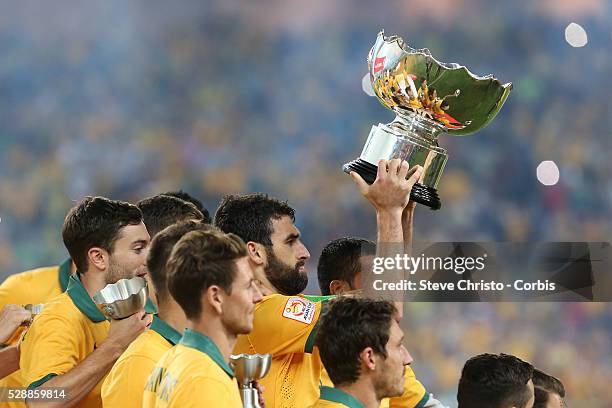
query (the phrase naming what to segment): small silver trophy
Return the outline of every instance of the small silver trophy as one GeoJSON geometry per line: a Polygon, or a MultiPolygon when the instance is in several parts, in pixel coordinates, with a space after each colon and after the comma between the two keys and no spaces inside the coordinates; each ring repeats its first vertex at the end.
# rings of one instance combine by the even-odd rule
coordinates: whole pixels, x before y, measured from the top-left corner
{"type": "Polygon", "coordinates": [[[271,364],[272,354],[240,354],[230,356],[230,362],[240,386],[242,400],[244,408],[261,408],[259,401],[259,394],[257,389],[253,387],[253,381],[257,381],[265,376],[268,372],[271,364]]]}
{"type": "Polygon", "coordinates": [[[114,319],[122,319],[130,316],[143,309],[147,300],[148,293],[146,280],[141,277],[135,277],[130,279],[122,279],[113,284],[109,284],[95,294],[93,297],[94,302],[102,312],[107,316],[114,319]]]}
{"type": "Polygon", "coordinates": [[[347,174],[354,170],[370,185],[376,178],[378,160],[399,158],[408,162],[410,166],[421,165],[424,169],[422,176],[412,189],[411,199],[436,210],[442,206],[437,193],[437,187],[448,157],[446,150],[438,145],[437,139],[441,134],[466,135],[475,132],[488,124],[498,113],[513,87],[511,83],[502,84],[492,76],[479,77],[471,73],[466,67],[456,64],[444,64],[433,58],[427,49],[412,49],[398,36],[385,37],[382,30],[368,56],[368,68],[373,90],[381,103],[395,112],[396,118],[392,123],[373,126],[359,158],[343,165],[343,169],[347,174]]]}

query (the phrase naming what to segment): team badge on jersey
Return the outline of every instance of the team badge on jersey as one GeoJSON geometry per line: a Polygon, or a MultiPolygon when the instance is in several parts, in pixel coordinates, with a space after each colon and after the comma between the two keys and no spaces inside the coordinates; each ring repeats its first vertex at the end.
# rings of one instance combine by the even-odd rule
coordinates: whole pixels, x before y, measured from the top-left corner
{"type": "Polygon", "coordinates": [[[313,320],[316,308],[315,303],[300,297],[292,297],[288,299],[288,300],[283,310],[283,317],[298,321],[306,324],[310,324],[313,320]]]}

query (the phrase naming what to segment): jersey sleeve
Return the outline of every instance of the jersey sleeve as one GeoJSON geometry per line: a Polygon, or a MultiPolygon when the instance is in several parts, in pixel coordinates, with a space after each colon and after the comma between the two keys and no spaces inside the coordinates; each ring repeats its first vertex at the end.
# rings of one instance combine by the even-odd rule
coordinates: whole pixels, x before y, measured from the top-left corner
{"type": "Polygon", "coordinates": [[[320,316],[324,301],[312,301],[300,296],[287,296],[275,294],[264,298],[256,307],[254,319],[253,330],[248,336],[249,343],[256,353],[271,353],[275,355],[294,353],[312,352],[314,345],[314,341],[317,330],[317,323],[320,316]]]}
{"type": "Polygon", "coordinates": [[[31,388],[36,388],[52,378],[66,373],[78,364],[78,347],[84,334],[79,330],[75,330],[75,324],[72,324],[64,317],[41,314],[34,322],[26,334],[21,346],[20,366],[24,381],[24,386],[31,388]]]}
{"type": "Polygon", "coordinates": [[[427,402],[429,395],[426,391],[426,389],[416,377],[411,367],[407,366],[406,368],[404,386],[404,392],[401,396],[392,398],[389,399],[389,408],[423,408],[427,402]]]}
{"type": "Polygon", "coordinates": [[[23,300],[26,294],[28,293],[26,284],[23,284],[21,277],[17,275],[10,275],[0,286],[0,310],[8,304],[24,304],[23,300]]]}

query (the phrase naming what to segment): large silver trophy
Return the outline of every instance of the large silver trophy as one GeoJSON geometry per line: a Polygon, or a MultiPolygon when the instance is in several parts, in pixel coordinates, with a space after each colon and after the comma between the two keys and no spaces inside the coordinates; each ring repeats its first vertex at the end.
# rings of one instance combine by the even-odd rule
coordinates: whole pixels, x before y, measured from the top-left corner
{"type": "Polygon", "coordinates": [[[257,381],[264,377],[268,372],[270,368],[272,358],[272,354],[240,354],[230,356],[230,363],[235,373],[237,379],[240,386],[241,396],[244,408],[260,408],[258,390],[253,387],[253,381],[257,381]]]}
{"type": "Polygon", "coordinates": [[[442,63],[433,58],[427,49],[412,49],[398,36],[385,37],[382,30],[368,56],[368,68],[373,90],[381,103],[396,113],[394,122],[373,126],[360,157],[344,165],[343,170],[348,173],[355,171],[368,183],[373,183],[376,178],[378,160],[399,158],[408,162],[410,166],[421,165],[424,169],[422,176],[412,190],[411,199],[435,210],[442,206],[437,192],[437,188],[448,157],[446,150],[438,145],[437,139],[441,134],[464,135],[473,133],[487,125],[498,113],[513,87],[511,83],[501,84],[494,76],[477,77],[464,66],[442,63]]]}

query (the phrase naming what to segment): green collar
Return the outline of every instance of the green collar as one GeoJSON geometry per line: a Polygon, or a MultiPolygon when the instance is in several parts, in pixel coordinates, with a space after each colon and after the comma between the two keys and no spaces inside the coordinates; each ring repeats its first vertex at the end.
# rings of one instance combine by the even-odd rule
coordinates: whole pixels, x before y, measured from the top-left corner
{"type": "Polygon", "coordinates": [[[77,308],[93,322],[96,323],[108,320],[105,316],[98,308],[82,284],[80,278],[78,271],[75,274],[70,276],[66,291],[77,308]]]}
{"type": "Polygon", "coordinates": [[[321,390],[320,399],[329,401],[334,402],[340,403],[350,408],[365,408],[365,406],[358,400],[352,396],[338,389],[325,386],[321,386],[320,389],[321,390]]]}
{"type": "Polygon", "coordinates": [[[62,292],[66,291],[71,273],[71,268],[72,262],[71,258],[68,258],[62,262],[59,266],[59,281],[62,292]]]}
{"type": "Polygon", "coordinates": [[[186,329],[180,341],[181,344],[187,347],[193,348],[201,352],[206,354],[233,379],[234,373],[223,357],[217,346],[215,344],[210,338],[196,331],[190,329],[186,329]]]}
{"type": "Polygon", "coordinates": [[[178,332],[167,323],[156,315],[153,317],[153,321],[150,328],[159,334],[170,343],[174,346],[180,341],[181,337],[180,333],[178,332]]]}
{"type": "Polygon", "coordinates": [[[144,307],[144,311],[150,314],[157,314],[158,312],[157,308],[156,307],[153,303],[151,299],[152,298],[147,297],[147,299],[146,303],[144,307]]]}

